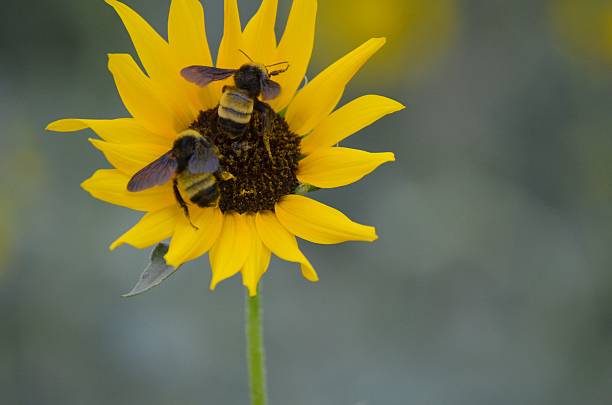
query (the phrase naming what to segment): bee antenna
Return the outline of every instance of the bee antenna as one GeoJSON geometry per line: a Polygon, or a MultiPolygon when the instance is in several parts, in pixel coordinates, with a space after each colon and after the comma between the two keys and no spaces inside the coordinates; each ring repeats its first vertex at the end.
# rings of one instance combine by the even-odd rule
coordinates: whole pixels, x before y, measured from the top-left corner
{"type": "Polygon", "coordinates": [[[289,62],[287,61],[283,61],[285,62],[280,62],[269,65],[266,65],[267,68],[277,66],[283,64],[289,64],[289,62]]]}
{"type": "Polygon", "coordinates": [[[280,62],[270,65],[265,65],[267,70],[270,66],[271,67],[283,64],[286,65],[279,69],[272,71],[268,71],[268,75],[271,76],[275,76],[285,72],[290,68],[290,66],[289,62],[280,62]]]}
{"type": "Polygon", "coordinates": [[[241,49],[237,50],[242,53],[245,56],[252,62],[254,63],[253,59],[241,49]]]}

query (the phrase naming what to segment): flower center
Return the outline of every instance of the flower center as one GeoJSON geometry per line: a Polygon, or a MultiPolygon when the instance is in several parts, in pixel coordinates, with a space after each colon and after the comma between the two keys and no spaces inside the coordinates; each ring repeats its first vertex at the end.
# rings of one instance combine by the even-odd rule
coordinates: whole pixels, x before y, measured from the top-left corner
{"type": "Polygon", "coordinates": [[[198,118],[190,127],[211,139],[219,149],[219,158],[222,169],[226,172],[225,176],[218,176],[220,193],[219,206],[222,212],[234,211],[240,213],[251,213],[274,209],[274,205],[281,197],[292,193],[299,184],[296,176],[300,154],[300,137],[291,132],[284,118],[270,110],[268,114],[254,110],[250,121],[241,135],[233,135],[219,128],[217,107],[201,112],[198,118]],[[265,144],[269,143],[269,151],[265,144]]]}

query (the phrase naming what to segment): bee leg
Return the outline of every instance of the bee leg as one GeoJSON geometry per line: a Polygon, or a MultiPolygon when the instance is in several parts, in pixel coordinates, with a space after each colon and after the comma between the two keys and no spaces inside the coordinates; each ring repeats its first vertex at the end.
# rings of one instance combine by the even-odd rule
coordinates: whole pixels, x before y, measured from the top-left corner
{"type": "Polygon", "coordinates": [[[173,184],[173,189],[175,197],[177,201],[183,210],[185,215],[188,220],[190,224],[195,230],[199,230],[200,229],[196,226],[195,226],[191,220],[189,211],[188,206],[182,197],[178,188],[178,184],[176,179],[174,179],[173,184]]]}
{"type": "Polygon", "coordinates": [[[227,171],[221,171],[219,175],[220,179],[224,181],[233,180],[235,180],[235,176],[231,173],[227,171]]]}
{"type": "Polygon", "coordinates": [[[263,142],[266,149],[271,160],[273,161],[273,156],[271,150],[269,133],[272,125],[271,112],[273,112],[270,106],[266,103],[257,100],[256,103],[255,108],[261,113],[263,122],[263,142]]]}
{"type": "Polygon", "coordinates": [[[273,158],[270,145],[270,141],[269,136],[267,132],[264,132],[263,139],[264,145],[266,149],[271,160],[273,161],[273,158]]]}
{"type": "Polygon", "coordinates": [[[273,161],[273,156],[271,151],[269,134],[271,127],[271,120],[269,116],[267,110],[265,117],[264,126],[263,139],[264,145],[266,149],[271,160],[273,161]]]}

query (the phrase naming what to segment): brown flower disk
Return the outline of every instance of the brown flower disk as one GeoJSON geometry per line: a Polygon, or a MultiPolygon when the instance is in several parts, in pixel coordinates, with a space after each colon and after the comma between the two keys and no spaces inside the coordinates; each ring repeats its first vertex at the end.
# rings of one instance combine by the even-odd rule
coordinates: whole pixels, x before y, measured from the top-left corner
{"type": "Polygon", "coordinates": [[[296,175],[300,153],[300,138],[289,130],[288,124],[279,114],[271,113],[267,115],[269,121],[267,125],[271,157],[264,143],[264,115],[258,111],[254,111],[250,122],[241,136],[233,137],[218,128],[217,108],[201,112],[198,118],[190,127],[213,140],[219,151],[221,168],[235,177],[229,180],[219,180],[220,194],[219,207],[222,212],[254,213],[259,211],[272,210],[281,197],[292,193],[299,184],[296,175]]]}

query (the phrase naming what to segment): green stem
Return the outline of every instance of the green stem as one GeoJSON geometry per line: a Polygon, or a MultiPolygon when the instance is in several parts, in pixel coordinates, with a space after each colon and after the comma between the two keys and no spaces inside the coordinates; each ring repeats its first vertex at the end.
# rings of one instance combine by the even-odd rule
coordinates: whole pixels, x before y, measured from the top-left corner
{"type": "Polygon", "coordinates": [[[251,397],[251,405],[265,405],[267,401],[266,384],[265,354],[263,344],[262,321],[262,312],[260,300],[261,291],[259,291],[257,296],[253,297],[246,296],[246,309],[247,313],[246,318],[247,350],[249,374],[249,382],[251,397]]]}

